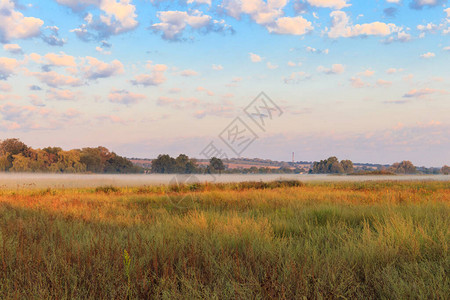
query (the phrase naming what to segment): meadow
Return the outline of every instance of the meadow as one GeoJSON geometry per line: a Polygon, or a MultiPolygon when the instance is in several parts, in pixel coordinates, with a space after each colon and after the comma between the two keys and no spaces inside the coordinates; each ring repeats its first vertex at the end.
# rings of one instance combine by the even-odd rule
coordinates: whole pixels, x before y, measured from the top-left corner
{"type": "Polygon", "coordinates": [[[266,298],[299,299],[448,299],[450,292],[450,258],[449,253],[450,231],[450,181],[299,182],[293,181],[202,184],[175,186],[161,185],[134,187],[44,188],[0,188],[0,299],[7,299],[210,299],[257,299],[266,298]]]}

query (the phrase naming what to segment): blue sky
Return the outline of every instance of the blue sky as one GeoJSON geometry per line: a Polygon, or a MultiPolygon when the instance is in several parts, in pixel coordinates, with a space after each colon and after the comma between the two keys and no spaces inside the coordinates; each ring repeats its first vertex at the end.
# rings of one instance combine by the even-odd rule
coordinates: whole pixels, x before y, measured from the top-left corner
{"type": "Polygon", "coordinates": [[[246,117],[242,110],[263,90],[283,111],[283,115],[270,121],[265,132],[258,131],[258,139],[241,155],[288,161],[294,151],[298,160],[314,161],[333,155],[358,162],[388,163],[408,159],[417,165],[440,166],[450,163],[450,77],[450,7],[445,0],[396,0],[364,1],[338,0],[223,0],[219,1],[201,0],[159,1],[133,0],[83,0],[27,1],[0,0],[0,138],[17,137],[33,147],[57,145],[67,148],[103,145],[129,157],[154,157],[160,153],[178,154],[183,153],[196,157],[211,140],[234,157],[232,152],[217,137],[236,116],[246,117]]]}

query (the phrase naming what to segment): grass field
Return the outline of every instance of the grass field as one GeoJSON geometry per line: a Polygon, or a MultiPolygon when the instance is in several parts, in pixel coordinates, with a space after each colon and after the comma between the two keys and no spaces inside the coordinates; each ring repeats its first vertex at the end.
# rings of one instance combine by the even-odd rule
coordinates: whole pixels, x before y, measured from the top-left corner
{"type": "Polygon", "coordinates": [[[65,299],[69,298],[94,299],[161,298],[194,299],[257,299],[261,298],[330,299],[449,299],[450,291],[450,182],[391,182],[301,183],[292,181],[285,183],[196,184],[179,187],[158,186],[125,188],[106,187],[78,189],[42,189],[0,190],[0,299],[65,299]]]}

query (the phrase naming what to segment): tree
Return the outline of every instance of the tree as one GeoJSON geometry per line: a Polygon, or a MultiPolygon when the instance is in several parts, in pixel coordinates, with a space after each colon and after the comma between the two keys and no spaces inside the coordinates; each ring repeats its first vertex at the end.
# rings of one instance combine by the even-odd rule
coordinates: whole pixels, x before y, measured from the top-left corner
{"type": "Polygon", "coordinates": [[[32,160],[28,157],[26,157],[21,153],[20,153],[16,155],[13,155],[14,160],[13,161],[12,166],[10,170],[14,172],[30,172],[31,170],[31,164],[32,160]]]}
{"type": "Polygon", "coordinates": [[[345,173],[352,173],[354,171],[354,167],[352,161],[350,160],[343,160],[342,159],[341,164],[345,173]]]}
{"type": "Polygon", "coordinates": [[[161,155],[162,154],[158,155],[157,159],[153,160],[152,163],[151,171],[154,173],[172,173],[176,172],[176,160],[168,155],[167,154],[161,155]]]}
{"type": "Polygon", "coordinates": [[[219,172],[220,175],[222,171],[225,170],[225,167],[222,160],[218,158],[214,157],[212,159],[211,157],[209,164],[209,168],[210,172],[219,172]]]}
{"type": "Polygon", "coordinates": [[[413,174],[417,173],[416,168],[410,161],[403,161],[399,163],[398,162],[393,164],[388,170],[398,174],[413,174]]]}
{"type": "Polygon", "coordinates": [[[26,144],[15,138],[11,138],[13,139],[7,139],[1,142],[0,145],[0,154],[2,154],[9,153],[12,157],[12,155],[23,154],[24,156],[28,156],[29,149],[30,149],[26,144]]]}
{"type": "Polygon", "coordinates": [[[100,152],[98,148],[84,148],[81,150],[80,159],[81,163],[83,163],[86,167],[86,171],[94,173],[100,173],[104,171],[104,165],[102,162],[102,158],[100,152]]]}
{"type": "Polygon", "coordinates": [[[441,169],[441,173],[447,175],[449,175],[450,173],[450,167],[446,165],[444,165],[441,169]]]}
{"type": "Polygon", "coordinates": [[[334,157],[330,157],[326,160],[322,160],[319,162],[314,162],[312,172],[317,174],[322,173],[344,173],[344,169],[343,167],[336,157],[332,156],[334,157]]]}

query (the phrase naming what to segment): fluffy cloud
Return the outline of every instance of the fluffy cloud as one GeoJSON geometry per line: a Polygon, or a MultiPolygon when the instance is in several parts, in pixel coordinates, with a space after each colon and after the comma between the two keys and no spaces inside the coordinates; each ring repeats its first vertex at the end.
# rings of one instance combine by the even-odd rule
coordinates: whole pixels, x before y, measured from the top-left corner
{"type": "Polygon", "coordinates": [[[287,77],[283,78],[284,83],[289,84],[296,84],[300,82],[308,79],[312,77],[307,73],[302,71],[299,72],[293,72],[287,77]]]}
{"type": "Polygon", "coordinates": [[[164,74],[167,69],[167,65],[161,64],[152,65],[151,62],[148,62],[147,67],[150,71],[150,74],[142,74],[135,76],[133,80],[131,80],[132,85],[154,86],[160,85],[166,81],[166,76],[165,78],[164,74]]]}
{"type": "Polygon", "coordinates": [[[45,60],[48,65],[57,66],[59,66],[76,67],[77,65],[75,61],[75,57],[68,55],[63,52],[60,52],[60,54],[50,53],[44,55],[45,60]]]}
{"type": "Polygon", "coordinates": [[[253,53],[249,53],[250,59],[251,61],[255,63],[260,62],[262,61],[262,57],[259,55],[253,53]]]}
{"type": "Polygon", "coordinates": [[[99,8],[103,12],[99,17],[95,17],[91,14],[87,14],[84,20],[86,23],[81,25],[80,27],[72,30],[81,40],[88,40],[93,38],[102,39],[102,38],[127,32],[132,30],[137,27],[138,24],[136,12],[136,7],[133,5],[131,0],[61,0],[56,0],[59,4],[67,6],[73,10],[79,12],[84,10],[89,6],[94,6],[99,8]],[[94,30],[98,33],[96,37],[88,31],[90,29],[94,30]]]}
{"type": "Polygon", "coordinates": [[[0,83],[0,91],[5,92],[10,92],[12,89],[11,85],[10,85],[6,83],[0,83]]]}
{"type": "Polygon", "coordinates": [[[57,100],[75,100],[78,95],[78,93],[76,93],[70,90],[66,90],[56,89],[53,88],[48,91],[48,99],[57,100]]]}
{"type": "Polygon", "coordinates": [[[311,53],[320,54],[327,54],[329,53],[329,49],[326,49],[322,50],[307,46],[306,48],[306,52],[307,51],[311,53]]]}
{"type": "Polygon", "coordinates": [[[380,86],[391,86],[392,84],[392,82],[391,81],[381,80],[383,79],[378,79],[376,82],[377,85],[380,86]]]}
{"type": "Polygon", "coordinates": [[[425,88],[421,89],[413,89],[403,95],[403,97],[408,98],[423,98],[428,95],[439,93],[442,94],[446,94],[446,92],[441,90],[434,89],[428,88],[425,88]]]}
{"type": "Polygon", "coordinates": [[[223,70],[223,66],[222,65],[218,65],[214,64],[212,65],[212,69],[218,71],[223,70]]]}
{"type": "Polygon", "coordinates": [[[358,76],[370,77],[374,75],[375,73],[375,71],[368,69],[360,73],[358,73],[358,76]]]}
{"type": "Polygon", "coordinates": [[[434,7],[440,5],[445,1],[443,0],[414,0],[410,3],[410,7],[414,9],[420,10],[425,7],[434,7]]]}
{"type": "Polygon", "coordinates": [[[203,87],[200,86],[196,88],[196,91],[200,92],[204,92],[205,93],[209,96],[214,96],[214,92],[211,91],[203,87]]]}
{"type": "Polygon", "coordinates": [[[446,17],[449,18],[450,18],[450,8],[445,8],[447,9],[444,9],[445,14],[446,12],[446,17]]]}
{"type": "Polygon", "coordinates": [[[49,26],[45,27],[45,30],[51,33],[47,34],[43,33],[42,36],[43,41],[48,44],[52,46],[63,46],[66,42],[66,40],[59,37],[59,28],[56,26],[49,26]]]}
{"type": "Polygon", "coordinates": [[[3,47],[4,50],[9,52],[13,54],[21,54],[23,53],[21,47],[17,44],[7,44],[3,45],[3,47]]]}
{"type": "Polygon", "coordinates": [[[428,53],[425,53],[419,56],[422,58],[427,59],[432,58],[436,56],[435,53],[430,52],[426,52],[428,53]]]}
{"type": "Polygon", "coordinates": [[[326,68],[322,66],[320,66],[316,69],[320,72],[327,74],[339,74],[344,72],[345,70],[345,66],[341,64],[334,64],[330,67],[332,68],[326,68]]]}
{"type": "Polygon", "coordinates": [[[332,38],[347,37],[368,36],[372,35],[379,36],[386,36],[396,31],[398,27],[394,24],[388,24],[381,22],[377,22],[361,24],[352,25],[346,13],[342,11],[333,11],[330,15],[332,25],[328,32],[328,37],[332,38]]]}
{"type": "Polygon", "coordinates": [[[268,32],[279,34],[302,35],[314,29],[313,28],[312,23],[300,16],[295,17],[283,17],[279,18],[272,24],[267,25],[268,32]]]}
{"type": "Polygon", "coordinates": [[[404,71],[404,69],[400,68],[390,68],[386,70],[386,73],[389,74],[393,74],[404,71]]]}
{"type": "Polygon", "coordinates": [[[222,20],[221,21],[213,20],[211,16],[205,15],[199,9],[187,12],[183,11],[161,11],[157,13],[157,16],[161,21],[150,26],[156,32],[162,32],[162,38],[169,40],[179,40],[186,27],[189,26],[194,29],[198,30],[202,29],[206,32],[211,31],[220,32],[224,32],[232,28],[222,20]]]}
{"type": "Polygon", "coordinates": [[[361,88],[367,86],[367,84],[358,77],[351,77],[350,80],[351,85],[355,88],[361,88]]]}
{"type": "Polygon", "coordinates": [[[263,25],[272,23],[279,17],[283,15],[282,9],[285,7],[288,2],[287,0],[269,0],[265,2],[261,0],[224,0],[222,4],[221,3],[221,8],[225,10],[229,16],[240,19],[241,14],[248,14],[257,24],[261,24],[263,25]]]}
{"type": "Polygon", "coordinates": [[[313,6],[320,7],[330,8],[339,9],[350,6],[350,4],[348,4],[346,0],[307,0],[308,3],[313,6]]]}
{"type": "Polygon", "coordinates": [[[40,35],[40,29],[44,22],[40,19],[32,17],[26,17],[21,13],[15,10],[15,2],[11,0],[0,0],[0,42],[5,43],[11,40],[16,39],[24,39],[34,37],[40,35]]]}
{"type": "Polygon", "coordinates": [[[84,63],[81,69],[84,74],[85,78],[90,79],[106,78],[114,75],[123,74],[124,70],[123,64],[118,60],[114,60],[110,63],[106,63],[99,60],[93,57],[88,56],[84,59],[84,63]]]}
{"type": "Polygon", "coordinates": [[[20,62],[15,59],[11,58],[4,57],[0,57],[0,80],[5,80],[11,75],[15,73],[16,69],[20,64],[20,62]]]}
{"type": "Polygon", "coordinates": [[[186,69],[188,70],[184,70],[180,72],[180,75],[186,77],[198,76],[200,74],[194,70],[186,69]]]}
{"type": "Polygon", "coordinates": [[[271,63],[272,62],[267,62],[267,68],[270,69],[277,69],[278,67],[279,66],[271,63]]]}
{"type": "Polygon", "coordinates": [[[42,82],[48,85],[48,86],[56,88],[62,86],[70,86],[74,87],[82,85],[82,83],[80,79],[74,77],[61,74],[58,73],[54,71],[49,71],[51,72],[32,72],[31,75],[33,75],[39,79],[42,82]]]}
{"type": "Polygon", "coordinates": [[[130,92],[126,90],[112,90],[109,95],[108,98],[110,102],[114,103],[123,104],[128,106],[132,104],[134,104],[141,100],[146,98],[145,95],[141,94],[137,94],[130,92]]]}

